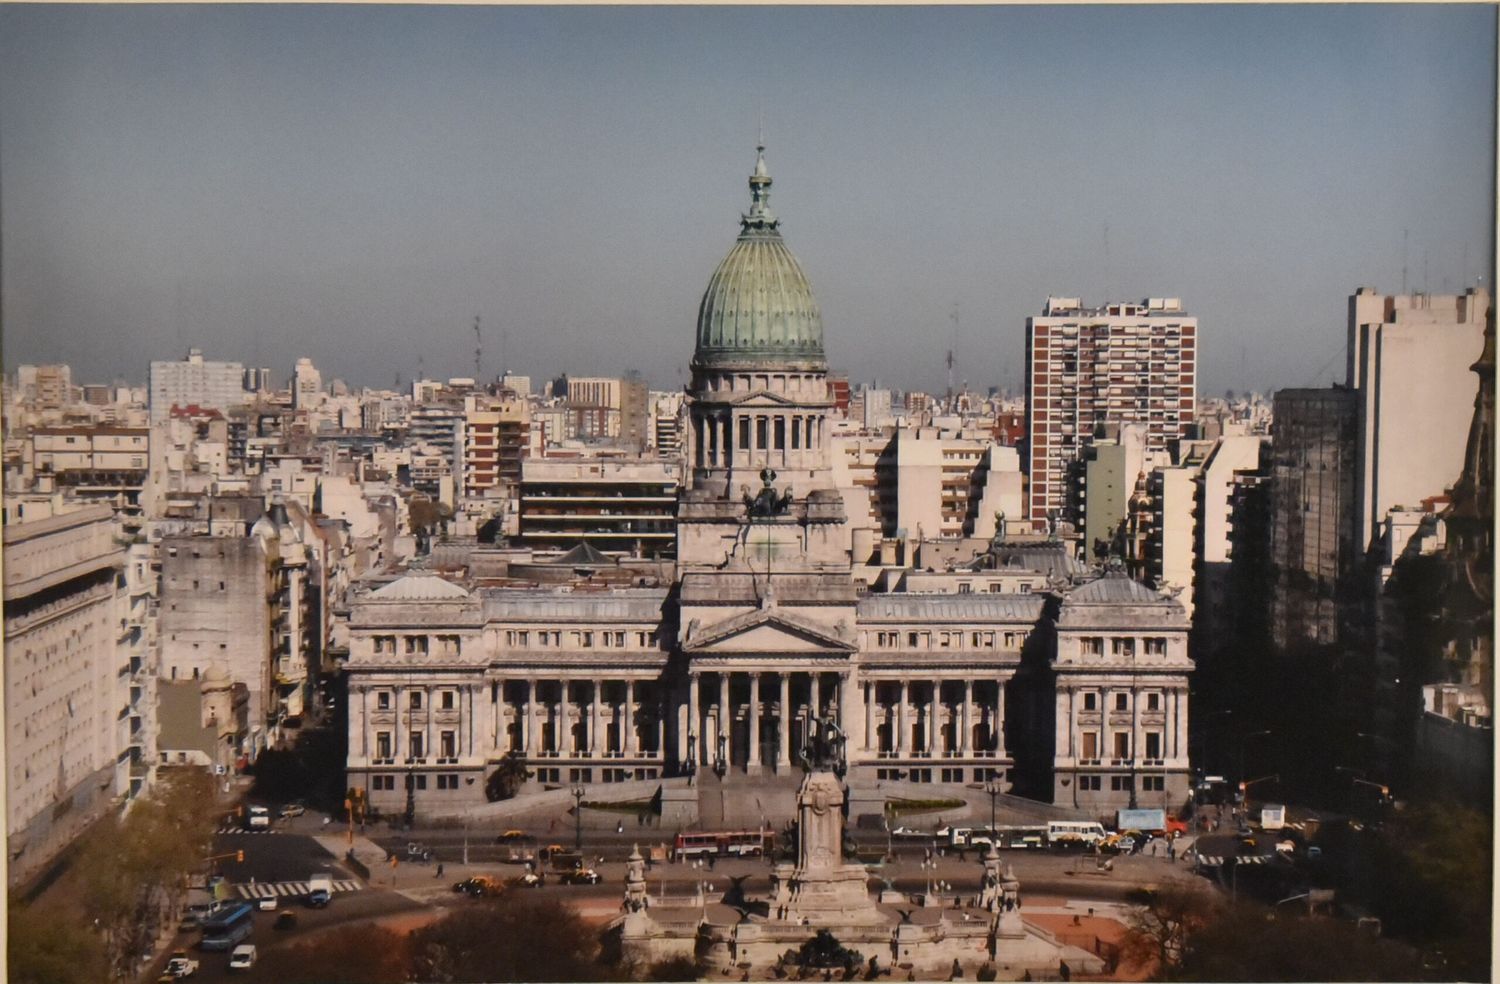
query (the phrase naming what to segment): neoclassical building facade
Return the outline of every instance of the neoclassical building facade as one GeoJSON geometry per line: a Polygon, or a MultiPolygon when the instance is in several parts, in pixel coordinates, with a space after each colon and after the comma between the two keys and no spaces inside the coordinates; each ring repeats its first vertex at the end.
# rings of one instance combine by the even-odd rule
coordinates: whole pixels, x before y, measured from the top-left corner
{"type": "Polygon", "coordinates": [[[730,784],[745,775],[799,774],[799,753],[813,717],[832,717],[844,730],[850,780],[870,783],[999,782],[1018,792],[1098,812],[1136,803],[1138,793],[1178,801],[1187,794],[1187,619],[1178,603],[1131,582],[1070,566],[1062,546],[1034,536],[1022,544],[971,540],[965,560],[942,572],[871,579],[855,576],[848,517],[830,468],[827,417],[831,409],[820,309],[769,205],[771,178],[758,152],[739,238],[711,278],[701,302],[688,402],[687,478],[677,506],[677,559],[669,578],[580,569],[524,585],[414,571],[354,593],[349,613],[349,784],[366,789],[372,806],[396,812],[411,801],[417,810],[483,802],[486,779],[508,754],[525,757],[529,786],[657,779],[712,770],[730,784]],[[1125,711],[1085,710],[1081,694],[1097,692],[1099,702],[1126,696],[1125,711]]]}

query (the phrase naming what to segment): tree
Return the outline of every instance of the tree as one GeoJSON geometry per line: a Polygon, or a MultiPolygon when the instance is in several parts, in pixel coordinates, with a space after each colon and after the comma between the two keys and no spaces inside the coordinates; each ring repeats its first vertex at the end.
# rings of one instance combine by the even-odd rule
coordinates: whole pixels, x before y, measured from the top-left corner
{"type": "Polygon", "coordinates": [[[1157,979],[1170,980],[1177,977],[1184,959],[1190,934],[1214,917],[1216,900],[1202,889],[1171,886],[1156,889],[1138,889],[1127,898],[1134,906],[1127,919],[1127,931],[1122,948],[1124,957],[1132,963],[1149,967],[1157,979]]]}
{"type": "Polygon", "coordinates": [[[76,917],[70,912],[53,907],[40,908],[26,905],[13,894],[8,903],[8,962],[9,980],[15,984],[95,984],[107,976],[105,953],[98,937],[76,922],[76,917]]]}
{"type": "Polygon", "coordinates": [[[642,976],[641,980],[660,982],[685,982],[698,980],[701,975],[700,964],[691,957],[679,956],[662,960],[650,965],[642,976]]]}
{"type": "Polygon", "coordinates": [[[589,981],[609,979],[613,976],[599,961],[599,941],[573,909],[557,901],[508,899],[499,904],[468,907],[414,932],[410,940],[409,974],[413,979],[432,982],[589,981]]]}
{"type": "Polygon", "coordinates": [[[315,940],[292,946],[276,947],[264,950],[257,962],[262,979],[284,981],[338,981],[342,984],[400,984],[408,979],[407,972],[410,961],[409,935],[370,924],[342,928],[319,936],[315,940]]]}
{"type": "Polygon", "coordinates": [[[519,752],[511,751],[501,760],[496,769],[487,779],[485,789],[487,800],[493,802],[514,797],[523,783],[533,775],[527,770],[524,756],[519,752]]]}
{"type": "Polygon", "coordinates": [[[1368,935],[1347,921],[1301,915],[1294,910],[1273,911],[1247,904],[1220,908],[1210,920],[1193,929],[1176,970],[1180,979],[1204,981],[1361,981],[1418,980],[1422,975],[1421,962],[1415,950],[1368,935]]]}

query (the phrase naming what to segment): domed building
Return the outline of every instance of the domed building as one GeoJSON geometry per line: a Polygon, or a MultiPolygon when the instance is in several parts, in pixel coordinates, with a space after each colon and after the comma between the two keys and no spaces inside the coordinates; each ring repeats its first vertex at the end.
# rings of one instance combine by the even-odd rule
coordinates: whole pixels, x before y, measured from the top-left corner
{"type": "Polygon", "coordinates": [[[482,808],[486,780],[509,755],[523,758],[530,777],[522,794],[561,784],[612,784],[599,795],[663,797],[663,827],[693,823],[701,790],[739,783],[756,784],[758,796],[705,799],[719,824],[752,826],[790,817],[804,747],[820,724],[834,723],[843,736],[852,817],[883,813],[884,796],[919,785],[970,801],[972,818],[988,818],[992,801],[974,790],[991,781],[1091,816],[1124,805],[1174,806],[1187,794],[1187,622],[1177,601],[1098,587],[1066,603],[1098,574],[1069,563],[1062,544],[1033,536],[1020,546],[984,539],[944,539],[940,550],[891,564],[874,586],[856,577],[851,524],[830,464],[830,393],[821,313],[811,285],[769,204],[772,179],[759,146],[738,236],[711,276],[699,303],[688,401],[687,482],[676,503],[677,562],[669,583],[606,584],[583,571],[577,584],[512,579],[502,588],[473,578],[440,593],[419,574],[354,594],[349,615],[349,785],[366,789],[372,808],[400,811],[411,797],[423,816],[482,808]]]}
{"type": "Polygon", "coordinates": [[[770,208],[771,179],[761,145],[749,183],[752,207],[741,218],[740,236],[710,278],[699,307],[689,400],[692,487],[713,497],[732,496],[737,490],[759,488],[758,473],[765,468],[776,469],[798,494],[830,486],[826,453],[826,414],[831,407],[821,314],[809,280],[781,235],[780,222],[770,208]]]}

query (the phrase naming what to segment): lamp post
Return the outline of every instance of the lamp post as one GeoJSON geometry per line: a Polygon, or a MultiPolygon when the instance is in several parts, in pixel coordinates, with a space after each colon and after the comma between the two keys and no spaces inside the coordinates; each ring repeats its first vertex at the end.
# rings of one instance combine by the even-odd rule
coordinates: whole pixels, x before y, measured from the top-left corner
{"type": "Polygon", "coordinates": [[[991,798],[991,814],[990,835],[992,842],[996,836],[997,813],[996,809],[997,799],[1002,791],[1000,784],[994,777],[992,769],[990,776],[986,781],[984,790],[991,798]]]}
{"type": "Polygon", "coordinates": [[[720,731],[717,738],[717,752],[714,767],[714,771],[719,778],[723,779],[728,769],[727,756],[726,758],[727,735],[720,731]]]}
{"type": "Polygon", "coordinates": [[[685,763],[685,770],[689,778],[690,786],[696,767],[697,750],[696,747],[696,736],[690,726],[687,735],[687,759],[685,763]]]}
{"type": "Polygon", "coordinates": [[[1268,736],[1274,732],[1267,730],[1261,730],[1243,735],[1240,740],[1239,776],[1241,783],[1249,776],[1246,768],[1246,753],[1248,742],[1254,738],[1268,736]]]}
{"type": "Polygon", "coordinates": [[[581,852],[582,846],[582,801],[587,792],[581,785],[572,789],[571,794],[575,800],[575,851],[581,852]]]}

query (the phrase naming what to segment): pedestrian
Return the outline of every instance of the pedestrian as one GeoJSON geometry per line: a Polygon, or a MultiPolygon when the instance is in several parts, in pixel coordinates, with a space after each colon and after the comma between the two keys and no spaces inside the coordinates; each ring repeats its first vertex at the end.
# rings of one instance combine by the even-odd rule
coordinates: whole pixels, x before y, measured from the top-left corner
{"type": "Polygon", "coordinates": [[[444,871],[444,867],[443,863],[439,862],[436,868],[435,875],[436,878],[441,878],[444,871]]]}
{"type": "Polygon", "coordinates": [[[1175,861],[1175,842],[1168,842],[1167,849],[1167,854],[1169,862],[1175,861]]]}
{"type": "Polygon", "coordinates": [[[623,834],[624,827],[623,826],[623,820],[617,821],[617,834],[623,834]]]}

